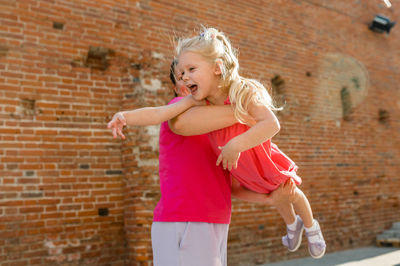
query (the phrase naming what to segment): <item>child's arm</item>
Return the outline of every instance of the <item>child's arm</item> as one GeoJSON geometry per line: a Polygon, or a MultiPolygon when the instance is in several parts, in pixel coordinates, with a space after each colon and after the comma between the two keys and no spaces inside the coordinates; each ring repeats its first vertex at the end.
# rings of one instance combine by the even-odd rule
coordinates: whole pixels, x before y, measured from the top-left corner
{"type": "Polygon", "coordinates": [[[255,125],[245,132],[231,139],[224,147],[220,147],[221,152],[217,160],[217,166],[222,162],[224,169],[230,170],[237,167],[237,162],[239,158],[241,152],[245,151],[258,145],[272,138],[274,135],[278,133],[280,129],[280,125],[278,120],[274,114],[270,109],[263,105],[252,103],[249,106],[249,115],[256,121],[255,125]]]}
{"type": "Polygon", "coordinates": [[[128,111],[119,112],[114,115],[112,119],[108,124],[107,127],[112,129],[113,136],[116,138],[118,134],[122,139],[126,139],[122,132],[123,126],[128,125],[135,125],[139,126],[156,125],[173,118],[191,107],[195,105],[201,104],[201,102],[194,100],[191,95],[185,97],[181,100],[172,104],[156,107],[146,107],[128,111]]]}
{"type": "Polygon", "coordinates": [[[199,106],[193,107],[170,120],[169,121],[169,125],[172,131],[177,134],[185,136],[205,134],[206,133],[226,127],[238,122],[237,121],[234,116],[233,110],[230,105],[219,106],[213,105],[208,106],[199,106]]]}
{"type": "Polygon", "coordinates": [[[288,181],[281,185],[275,190],[269,194],[258,193],[253,191],[249,190],[242,186],[240,184],[237,180],[233,178],[232,181],[232,194],[231,192],[232,197],[249,202],[256,203],[260,203],[277,206],[281,202],[293,202],[295,195],[295,190],[296,186],[292,179],[288,179],[288,181]]]}

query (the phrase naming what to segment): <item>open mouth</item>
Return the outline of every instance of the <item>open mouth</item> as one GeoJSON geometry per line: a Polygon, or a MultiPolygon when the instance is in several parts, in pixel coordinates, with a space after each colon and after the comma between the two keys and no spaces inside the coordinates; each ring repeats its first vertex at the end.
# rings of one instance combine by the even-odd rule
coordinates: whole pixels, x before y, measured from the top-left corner
{"type": "Polygon", "coordinates": [[[197,90],[198,89],[197,85],[193,84],[189,85],[188,86],[188,87],[190,90],[193,95],[197,90]]]}

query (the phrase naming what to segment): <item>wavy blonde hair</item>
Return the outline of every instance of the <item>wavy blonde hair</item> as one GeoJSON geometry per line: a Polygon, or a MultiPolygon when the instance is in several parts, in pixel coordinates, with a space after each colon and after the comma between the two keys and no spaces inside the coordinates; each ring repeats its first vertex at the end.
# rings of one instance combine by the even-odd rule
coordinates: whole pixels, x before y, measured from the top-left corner
{"type": "Polygon", "coordinates": [[[239,63],[237,57],[237,52],[232,47],[227,37],[221,32],[213,28],[203,28],[201,32],[198,36],[178,40],[176,48],[176,53],[177,59],[184,52],[188,51],[198,53],[211,63],[216,63],[220,65],[221,73],[220,88],[228,93],[230,101],[234,107],[234,113],[237,120],[241,123],[245,124],[249,116],[248,109],[250,103],[261,104],[266,106],[272,110],[281,110],[273,105],[273,101],[266,88],[257,80],[245,78],[239,75],[239,63]]]}

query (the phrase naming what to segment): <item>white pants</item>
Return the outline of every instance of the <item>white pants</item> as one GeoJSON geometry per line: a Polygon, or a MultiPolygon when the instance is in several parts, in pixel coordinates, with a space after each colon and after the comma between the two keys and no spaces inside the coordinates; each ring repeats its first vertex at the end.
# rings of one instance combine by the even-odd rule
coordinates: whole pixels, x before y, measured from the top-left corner
{"type": "Polygon", "coordinates": [[[229,224],[221,224],[197,222],[153,222],[151,232],[154,266],[227,266],[227,241],[229,224]]]}

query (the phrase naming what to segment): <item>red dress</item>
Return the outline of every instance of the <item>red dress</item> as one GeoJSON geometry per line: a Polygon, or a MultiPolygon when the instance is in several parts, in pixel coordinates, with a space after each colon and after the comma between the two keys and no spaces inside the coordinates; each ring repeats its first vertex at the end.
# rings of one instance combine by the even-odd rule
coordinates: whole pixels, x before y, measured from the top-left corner
{"type": "MultiPolygon", "coordinates": [[[[281,184],[287,181],[288,178],[292,178],[297,185],[301,184],[301,179],[296,173],[298,166],[275,145],[269,140],[251,149],[241,152],[238,162],[238,167],[230,171],[231,175],[235,178],[245,187],[253,191],[260,193],[269,193],[275,190],[281,184]]],[[[208,133],[212,148],[217,155],[219,155],[221,151],[218,147],[223,146],[230,140],[236,136],[241,134],[248,130],[250,127],[243,124],[237,123],[231,126],[208,133]]],[[[228,99],[224,104],[229,104],[228,99]]]]}

